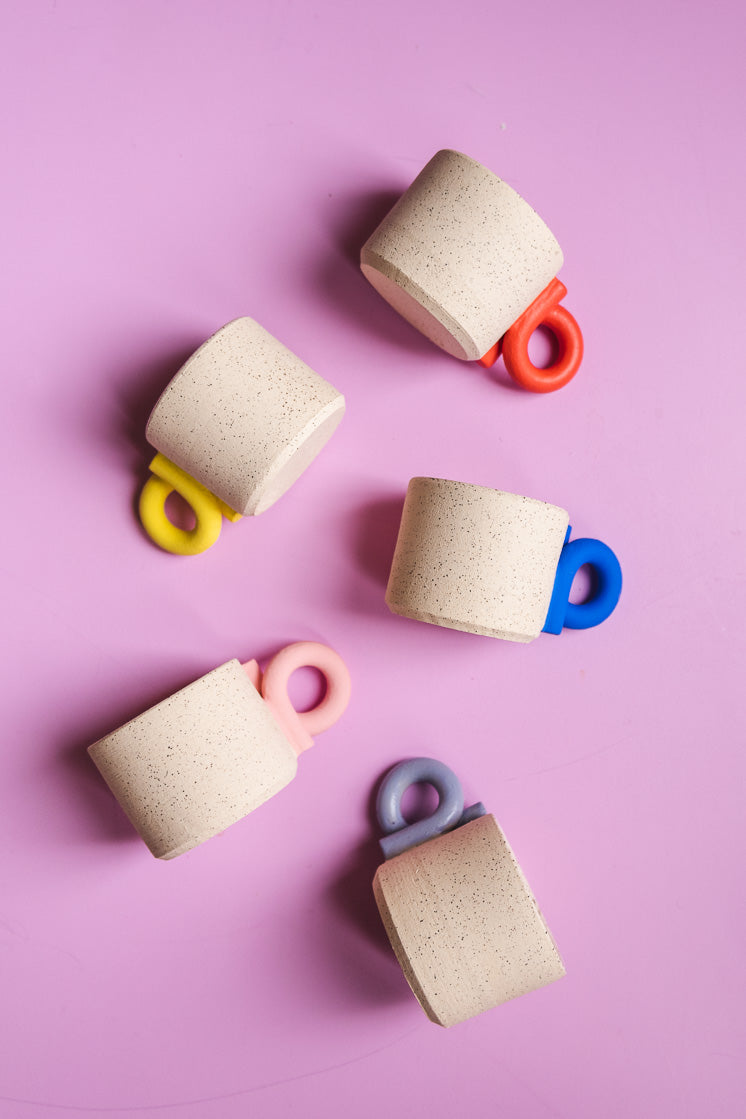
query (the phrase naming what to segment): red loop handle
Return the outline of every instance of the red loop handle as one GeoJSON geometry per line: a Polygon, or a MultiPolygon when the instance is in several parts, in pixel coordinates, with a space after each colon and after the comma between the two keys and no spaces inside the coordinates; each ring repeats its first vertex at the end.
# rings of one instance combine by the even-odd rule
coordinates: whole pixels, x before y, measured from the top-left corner
{"type": "Polygon", "coordinates": [[[555,277],[545,289],[505,334],[503,340],[502,355],[507,371],[517,382],[530,391],[544,393],[558,390],[566,385],[575,375],[581,364],[583,355],[583,339],[579,326],[569,311],[559,305],[568,289],[555,277]],[[540,326],[547,328],[556,336],[559,349],[557,361],[547,368],[540,368],[534,365],[528,354],[528,343],[533,332],[540,326]]]}
{"type": "Polygon", "coordinates": [[[541,393],[555,391],[563,387],[574,377],[582,362],[584,346],[581,331],[575,319],[559,302],[568,294],[565,285],[555,277],[509,329],[502,338],[479,362],[486,366],[491,366],[501,353],[507,370],[516,382],[530,391],[541,393]],[[557,339],[559,352],[556,362],[545,368],[536,367],[529,357],[528,346],[531,335],[540,325],[550,330],[557,339]]]}

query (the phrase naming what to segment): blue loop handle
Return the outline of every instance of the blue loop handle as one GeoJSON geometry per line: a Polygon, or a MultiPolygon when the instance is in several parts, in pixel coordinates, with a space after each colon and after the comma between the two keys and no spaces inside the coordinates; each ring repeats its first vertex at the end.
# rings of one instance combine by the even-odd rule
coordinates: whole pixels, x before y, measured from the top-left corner
{"type": "Polygon", "coordinates": [[[434,759],[421,757],[399,763],[386,776],[379,789],[376,805],[377,818],[385,835],[379,842],[386,860],[434,837],[485,814],[484,807],[480,802],[464,810],[463,791],[458,777],[444,764],[434,759]],[[402,814],[401,803],[405,792],[412,784],[425,783],[434,786],[439,798],[438,807],[431,816],[409,824],[402,814]]]}
{"type": "Polygon", "coordinates": [[[546,621],[542,631],[559,635],[564,627],[574,629],[587,629],[598,625],[609,617],[617,605],[622,589],[622,573],[619,561],[613,551],[601,541],[590,538],[581,538],[567,543],[571,530],[568,526],[566,541],[561,553],[546,621]],[[573,581],[578,571],[584,564],[592,567],[595,585],[591,597],[584,603],[570,603],[569,596],[573,581]]]}

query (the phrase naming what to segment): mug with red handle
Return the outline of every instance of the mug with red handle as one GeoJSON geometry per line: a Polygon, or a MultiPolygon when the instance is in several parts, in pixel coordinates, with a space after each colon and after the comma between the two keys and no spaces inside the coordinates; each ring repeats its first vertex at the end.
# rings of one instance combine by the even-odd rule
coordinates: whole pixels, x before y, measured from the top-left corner
{"type": "Polygon", "coordinates": [[[373,286],[405,319],[452,356],[490,366],[501,354],[509,374],[527,390],[544,393],[564,387],[577,372],[583,357],[583,339],[576,320],[560,303],[567,289],[556,277],[564,259],[560,246],[542,219],[520,195],[490,170],[462,153],[443,149],[432,158],[368,239],[361,251],[361,270],[373,286]],[[557,342],[557,355],[547,368],[536,367],[528,353],[530,335],[540,326],[552,332],[557,342]]]}

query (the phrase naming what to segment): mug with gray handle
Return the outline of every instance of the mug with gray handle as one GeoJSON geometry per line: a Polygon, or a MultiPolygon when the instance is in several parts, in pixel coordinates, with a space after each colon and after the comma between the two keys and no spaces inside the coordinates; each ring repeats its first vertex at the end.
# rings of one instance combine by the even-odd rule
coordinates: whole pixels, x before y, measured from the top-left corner
{"type": "Polygon", "coordinates": [[[566,974],[559,952],[520,867],[496,819],[479,803],[465,809],[462,787],[455,774],[436,758],[415,758],[398,764],[384,778],[377,796],[377,817],[385,837],[379,842],[386,861],[376,871],[372,888],[383,923],[408,983],[429,1019],[447,1028],[521,995],[553,982],[566,974]],[[402,813],[402,799],[409,786],[420,783],[432,785],[438,794],[438,806],[430,816],[409,824],[402,813]]]}

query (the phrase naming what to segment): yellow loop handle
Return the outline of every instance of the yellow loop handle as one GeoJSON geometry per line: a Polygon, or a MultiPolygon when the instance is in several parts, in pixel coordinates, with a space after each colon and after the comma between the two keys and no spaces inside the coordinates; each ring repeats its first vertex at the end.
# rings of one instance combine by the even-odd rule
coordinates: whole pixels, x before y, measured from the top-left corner
{"type": "Polygon", "coordinates": [[[153,475],[144,485],[139,502],[139,511],[142,524],[151,539],[164,550],[181,555],[194,555],[205,551],[217,541],[221,531],[223,514],[229,515],[231,520],[240,519],[240,515],[231,510],[196,480],[160,453],[150,463],[150,469],[153,475]],[[165,511],[165,503],[170,494],[177,491],[191,508],[197,520],[192,530],[179,529],[168,518],[165,511]]]}

